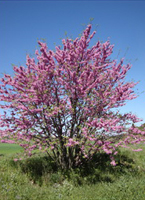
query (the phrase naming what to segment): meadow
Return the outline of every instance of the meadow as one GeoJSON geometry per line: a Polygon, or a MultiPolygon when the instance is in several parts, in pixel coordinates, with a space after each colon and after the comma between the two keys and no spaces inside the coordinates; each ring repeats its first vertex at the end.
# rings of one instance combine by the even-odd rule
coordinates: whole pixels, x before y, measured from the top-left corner
{"type": "Polygon", "coordinates": [[[0,156],[7,155],[7,154],[11,154],[18,153],[23,150],[21,147],[15,144],[0,143],[0,156]]]}
{"type": "Polygon", "coordinates": [[[68,200],[144,200],[145,198],[145,145],[141,144],[136,148],[143,148],[143,151],[135,152],[125,149],[121,149],[116,157],[117,163],[115,167],[111,166],[108,156],[104,154],[97,154],[93,162],[80,169],[76,169],[69,171],[62,172],[56,167],[55,163],[48,159],[46,155],[36,153],[33,157],[21,160],[15,162],[14,159],[23,156],[23,150],[18,146],[14,144],[0,144],[0,200],[55,200],[59,199],[68,200]]]}

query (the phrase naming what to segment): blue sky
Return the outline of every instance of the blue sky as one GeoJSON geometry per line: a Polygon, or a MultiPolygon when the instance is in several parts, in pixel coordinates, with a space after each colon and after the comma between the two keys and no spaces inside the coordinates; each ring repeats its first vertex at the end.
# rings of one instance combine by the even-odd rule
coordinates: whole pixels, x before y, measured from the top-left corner
{"type": "Polygon", "coordinates": [[[145,92],[141,93],[145,90],[145,11],[145,1],[45,1],[16,1],[0,0],[0,73],[3,73],[13,74],[12,64],[25,66],[26,53],[33,55],[36,48],[38,48],[37,39],[45,38],[49,49],[54,49],[56,45],[61,45],[61,38],[65,38],[65,32],[67,32],[67,36],[75,38],[79,35],[89,22],[91,17],[95,19],[92,22],[92,31],[97,29],[97,33],[93,39],[91,45],[95,44],[98,40],[105,41],[110,37],[111,44],[115,44],[112,59],[119,59],[125,56],[125,63],[132,63],[132,68],[128,73],[126,79],[127,81],[132,80],[141,82],[136,86],[135,90],[139,96],[138,98],[127,103],[128,104],[121,109],[121,112],[132,112],[145,121],[145,92]]]}

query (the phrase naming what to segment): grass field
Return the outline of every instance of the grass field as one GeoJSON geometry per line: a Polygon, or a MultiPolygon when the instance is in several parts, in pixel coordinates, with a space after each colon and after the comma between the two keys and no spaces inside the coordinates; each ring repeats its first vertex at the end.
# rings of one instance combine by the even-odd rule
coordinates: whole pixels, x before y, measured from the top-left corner
{"type": "Polygon", "coordinates": [[[23,150],[19,145],[15,144],[0,143],[0,155],[12,154],[17,153],[18,153],[23,150]]]}
{"type": "Polygon", "coordinates": [[[143,148],[143,151],[137,152],[133,152],[125,149],[121,149],[119,154],[117,158],[118,160],[118,165],[115,167],[110,166],[109,161],[107,157],[97,157],[101,159],[97,166],[92,169],[88,167],[84,168],[85,169],[76,170],[62,174],[61,172],[54,168],[55,164],[50,162],[42,155],[35,155],[34,157],[20,161],[16,162],[12,160],[19,155],[15,154],[18,153],[23,154],[20,147],[16,145],[12,144],[0,144],[0,154],[4,154],[0,158],[0,200],[55,200],[59,199],[66,200],[145,200],[145,145],[138,145],[138,148],[143,148]]]}

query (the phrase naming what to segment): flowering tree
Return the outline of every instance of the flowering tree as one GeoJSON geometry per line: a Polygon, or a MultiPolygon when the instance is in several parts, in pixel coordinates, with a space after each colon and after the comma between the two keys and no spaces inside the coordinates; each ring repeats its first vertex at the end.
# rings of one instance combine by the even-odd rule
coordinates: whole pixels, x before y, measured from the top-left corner
{"type": "Polygon", "coordinates": [[[69,168],[81,165],[83,159],[91,160],[94,154],[98,152],[104,152],[110,155],[111,160],[111,164],[115,165],[114,155],[117,154],[117,147],[133,143],[144,141],[145,132],[138,129],[133,126],[127,126],[130,124],[140,121],[137,117],[130,113],[121,115],[117,109],[119,107],[125,105],[127,100],[131,100],[137,98],[132,89],[137,83],[131,82],[124,83],[125,75],[131,67],[130,65],[123,65],[123,59],[118,63],[114,60],[108,59],[112,53],[113,45],[110,45],[109,41],[102,43],[98,41],[93,47],[89,48],[89,43],[95,33],[94,31],[90,36],[91,25],[88,25],[81,37],[74,40],[70,39],[62,39],[63,48],[56,46],[56,52],[48,50],[46,44],[39,41],[40,51],[36,50],[37,62],[28,56],[26,60],[26,67],[13,67],[15,73],[14,78],[7,74],[1,79],[0,92],[0,99],[1,103],[0,108],[6,110],[0,117],[0,126],[5,128],[1,132],[2,142],[10,142],[12,140],[19,144],[31,155],[32,150],[37,149],[41,151],[45,151],[63,168],[69,168]],[[126,135],[121,139],[115,142],[113,135],[119,135],[123,133],[126,135]]]}

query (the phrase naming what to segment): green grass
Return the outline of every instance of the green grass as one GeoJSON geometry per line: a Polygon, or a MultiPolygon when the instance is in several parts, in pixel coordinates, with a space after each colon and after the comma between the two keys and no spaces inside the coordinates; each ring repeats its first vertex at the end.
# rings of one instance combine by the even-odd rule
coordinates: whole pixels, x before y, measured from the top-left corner
{"type": "Polygon", "coordinates": [[[15,145],[11,148],[15,148],[11,151],[8,150],[11,145],[6,150],[6,145],[0,144],[0,150],[4,152],[6,151],[3,156],[0,157],[0,200],[18,200],[16,199],[25,200],[55,200],[59,199],[66,200],[144,200],[145,198],[145,145],[138,145],[138,148],[143,148],[143,151],[139,152],[133,152],[125,149],[121,149],[118,156],[116,158],[118,161],[118,165],[115,167],[110,166],[108,157],[104,154],[96,156],[92,165],[87,165],[83,168],[71,171],[63,172],[65,173],[60,172],[52,161],[48,160],[45,156],[37,154],[31,158],[16,162],[13,161],[16,155],[12,153],[20,151],[15,145]]]}
{"type": "Polygon", "coordinates": [[[19,145],[15,144],[0,143],[0,154],[1,156],[4,155],[18,153],[23,150],[19,145]]]}

